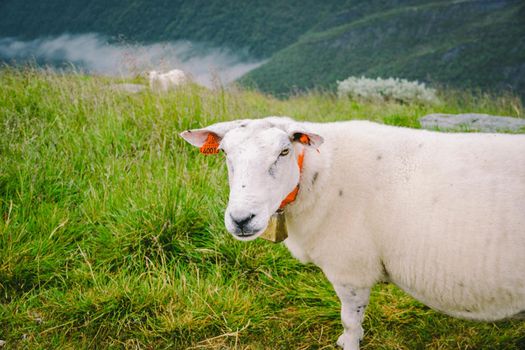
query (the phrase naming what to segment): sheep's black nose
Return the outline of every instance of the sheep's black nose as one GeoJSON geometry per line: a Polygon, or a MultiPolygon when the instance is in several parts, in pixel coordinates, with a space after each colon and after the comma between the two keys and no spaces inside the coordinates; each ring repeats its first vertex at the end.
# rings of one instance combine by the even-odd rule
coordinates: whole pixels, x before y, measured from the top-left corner
{"type": "Polygon", "coordinates": [[[237,217],[235,217],[230,214],[230,216],[233,222],[237,227],[241,233],[245,233],[247,231],[246,229],[251,221],[256,215],[254,214],[250,214],[247,216],[241,218],[237,217]]]}

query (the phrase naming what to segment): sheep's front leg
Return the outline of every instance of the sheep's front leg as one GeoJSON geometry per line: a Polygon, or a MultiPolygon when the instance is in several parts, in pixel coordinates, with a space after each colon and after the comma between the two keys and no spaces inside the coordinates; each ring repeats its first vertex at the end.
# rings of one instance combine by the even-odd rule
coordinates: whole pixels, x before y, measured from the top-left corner
{"type": "Polygon", "coordinates": [[[363,330],[361,324],[363,320],[366,307],[368,305],[370,292],[370,288],[355,288],[350,285],[342,284],[335,284],[334,287],[337,294],[341,302],[341,318],[344,329],[344,333],[338,338],[337,345],[346,350],[359,350],[359,342],[363,335],[363,330]]]}

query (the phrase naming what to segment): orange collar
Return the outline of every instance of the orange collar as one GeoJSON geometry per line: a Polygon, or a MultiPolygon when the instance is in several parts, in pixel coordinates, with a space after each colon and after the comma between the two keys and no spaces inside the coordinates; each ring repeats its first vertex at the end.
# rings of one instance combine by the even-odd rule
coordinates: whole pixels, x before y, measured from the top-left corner
{"type": "MultiPolygon", "coordinates": [[[[293,191],[289,193],[281,203],[279,209],[280,210],[284,209],[285,206],[291,203],[296,199],[299,189],[299,184],[297,184],[293,191]]],[[[299,155],[298,158],[298,163],[300,174],[301,174],[303,169],[304,151],[304,147],[302,151],[299,155]]]]}

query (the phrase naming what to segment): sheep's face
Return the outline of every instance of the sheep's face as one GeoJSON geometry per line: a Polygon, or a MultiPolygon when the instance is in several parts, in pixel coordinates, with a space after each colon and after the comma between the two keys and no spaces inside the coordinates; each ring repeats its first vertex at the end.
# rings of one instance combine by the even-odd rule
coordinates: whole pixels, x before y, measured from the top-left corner
{"type": "Polygon", "coordinates": [[[229,178],[230,192],[228,206],[225,213],[225,220],[226,228],[236,237],[243,240],[255,239],[266,229],[270,216],[278,210],[281,202],[295,187],[299,181],[299,171],[296,154],[297,150],[288,136],[283,130],[276,128],[256,128],[246,126],[232,130],[223,138],[220,148],[225,152],[229,178]]]}
{"type": "Polygon", "coordinates": [[[198,138],[206,140],[210,131],[219,142],[218,149],[224,153],[227,165],[230,189],[229,201],[225,213],[225,224],[228,231],[236,238],[240,240],[252,240],[260,236],[265,230],[272,215],[278,210],[283,199],[299,184],[300,172],[297,159],[299,153],[308,145],[316,143],[318,146],[322,141],[321,137],[313,134],[299,131],[293,128],[291,133],[283,122],[293,123],[289,118],[274,118],[260,120],[220,123],[208,128],[190,131],[181,134],[186,140],[195,145],[202,146],[205,142],[191,142],[198,138]],[[230,124],[228,130],[222,133],[215,128],[224,124],[230,124]],[[302,144],[299,140],[299,135],[307,135],[308,143],[304,137],[302,144]],[[204,131],[208,133],[206,136],[198,136],[204,131]]]}
{"type": "Polygon", "coordinates": [[[158,72],[154,70],[147,72],[147,78],[150,80],[156,79],[158,76],[158,72]]]}

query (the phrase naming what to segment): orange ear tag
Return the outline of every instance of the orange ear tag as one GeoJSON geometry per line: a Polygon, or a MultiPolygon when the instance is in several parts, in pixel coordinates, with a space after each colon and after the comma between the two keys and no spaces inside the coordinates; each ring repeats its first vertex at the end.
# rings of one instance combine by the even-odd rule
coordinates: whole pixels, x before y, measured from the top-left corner
{"type": "MultiPolygon", "coordinates": [[[[306,145],[310,145],[311,143],[310,139],[307,135],[303,134],[302,134],[299,139],[300,142],[306,145]]],[[[319,149],[316,149],[318,153],[320,153],[319,149]]]]}
{"type": "Polygon", "coordinates": [[[300,142],[304,144],[310,145],[310,140],[308,136],[304,134],[302,134],[299,139],[300,142]]]}
{"type": "Polygon", "coordinates": [[[215,134],[211,133],[209,133],[206,141],[200,148],[200,153],[207,155],[216,154],[220,153],[218,148],[219,146],[218,138],[215,134]]]}

